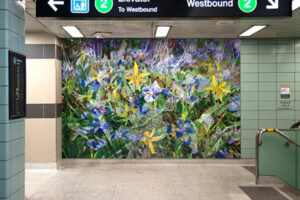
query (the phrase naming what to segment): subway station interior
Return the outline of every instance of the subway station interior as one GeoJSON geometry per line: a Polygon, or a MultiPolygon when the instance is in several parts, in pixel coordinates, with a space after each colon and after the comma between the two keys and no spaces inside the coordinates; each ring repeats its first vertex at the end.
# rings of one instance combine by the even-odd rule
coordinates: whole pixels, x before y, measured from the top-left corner
{"type": "Polygon", "coordinates": [[[0,200],[214,200],[300,200],[300,0],[0,0],[0,200]]]}

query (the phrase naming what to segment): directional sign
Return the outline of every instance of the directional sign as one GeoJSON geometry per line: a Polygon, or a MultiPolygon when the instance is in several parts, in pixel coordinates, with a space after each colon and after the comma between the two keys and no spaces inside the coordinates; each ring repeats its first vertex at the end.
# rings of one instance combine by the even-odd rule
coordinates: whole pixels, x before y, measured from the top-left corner
{"type": "Polygon", "coordinates": [[[268,0],[270,4],[269,6],[268,4],[266,8],[269,9],[279,9],[279,0],[268,0]]]}
{"type": "Polygon", "coordinates": [[[76,19],[93,18],[97,19],[102,18],[126,18],[130,19],[147,18],[156,18],[160,19],[179,18],[238,18],[242,17],[246,18],[257,17],[288,17],[292,15],[292,0],[36,0],[36,13],[37,17],[50,17],[76,19]]]}
{"type": "Polygon", "coordinates": [[[61,1],[57,0],[58,1],[53,0],[49,0],[48,3],[48,4],[53,10],[55,12],[58,10],[56,6],[57,5],[64,5],[64,0],[59,0],[61,1]]]}

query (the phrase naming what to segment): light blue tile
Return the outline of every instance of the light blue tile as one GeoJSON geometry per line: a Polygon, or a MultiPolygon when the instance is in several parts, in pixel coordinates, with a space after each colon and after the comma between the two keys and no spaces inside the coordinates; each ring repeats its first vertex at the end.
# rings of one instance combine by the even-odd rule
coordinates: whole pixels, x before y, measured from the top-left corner
{"type": "Polygon", "coordinates": [[[277,45],[294,45],[294,39],[292,38],[277,38],[277,45]]]}
{"type": "Polygon", "coordinates": [[[259,120],[275,120],[276,118],[276,111],[260,111],[259,114],[259,120]]]}
{"type": "Polygon", "coordinates": [[[8,179],[10,176],[10,161],[0,161],[0,179],[8,179]]]}
{"type": "Polygon", "coordinates": [[[259,92],[259,101],[276,101],[277,93],[278,92],[259,92]]]}
{"type": "Polygon", "coordinates": [[[242,73],[241,76],[241,82],[257,82],[258,80],[258,73],[242,73]]]}
{"type": "Polygon", "coordinates": [[[241,46],[244,45],[253,45],[258,44],[258,40],[256,39],[242,39],[241,42],[241,46]]]}
{"type": "Polygon", "coordinates": [[[246,92],[254,92],[258,90],[258,83],[252,82],[245,82],[241,84],[241,91],[246,92]]]}
{"type": "Polygon", "coordinates": [[[10,125],[8,124],[0,124],[0,142],[6,142],[10,141],[10,125]]]}
{"type": "Polygon", "coordinates": [[[243,130],[252,129],[258,129],[258,120],[242,120],[241,123],[241,127],[243,130]]]}
{"type": "Polygon", "coordinates": [[[255,139],[254,138],[252,139],[243,139],[241,143],[242,143],[242,148],[255,148],[255,139]]]}
{"type": "Polygon", "coordinates": [[[293,125],[294,121],[292,120],[284,120],[280,119],[282,120],[277,120],[277,128],[282,129],[288,129],[293,125]]]}
{"type": "Polygon", "coordinates": [[[272,119],[274,120],[268,119],[264,120],[260,119],[259,122],[259,129],[274,128],[276,128],[276,120],[272,119]]]}
{"type": "Polygon", "coordinates": [[[294,82],[295,78],[295,74],[293,73],[277,73],[277,81],[282,82],[294,82]]]}
{"type": "Polygon", "coordinates": [[[241,53],[242,55],[249,54],[258,54],[258,45],[248,45],[244,44],[246,45],[241,45],[241,53]]]}
{"type": "Polygon", "coordinates": [[[271,92],[276,91],[276,82],[260,82],[259,85],[259,91],[261,92],[265,92],[263,91],[267,92],[271,92]]]}
{"type": "MultiPolygon", "coordinates": [[[[277,66],[277,71],[278,73],[285,72],[289,72],[293,73],[295,70],[295,63],[278,63],[277,66]]],[[[299,71],[300,73],[300,68],[299,71]]]]}
{"type": "Polygon", "coordinates": [[[260,101],[259,104],[259,110],[261,111],[272,110],[270,111],[275,110],[277,109],[276,104],[276,100],[272,100],[274,101],[260,101]]]}
{"type": "Polygon", "coordinates": [[[9,10],[20,18],[24,20],[24,9],[21,5],[16,2],[18,1],[14,1],[14,0],[12,1],[8,1],[8,8],[9,10]]]}
{"type": "Polygon", "coordinates": [[[248,102],[244,102],[242,99],[241,106],[241,110],[244,111],[251,110],[249,111],[254,110],[258,110],[258,102],[256,101],[248,102]]]}
{"type": "Polygon", "coordinates": [[[294,44],[289,44],[291,45],[277,45],[277,53],[282,54],[293,54],[295,52],[295,48],[294,44]]]}
{"type": "Polygon", "coordinates": [[[274,63],[272,64],[259,64],[259,72],[276,72],[276,64],[274,63]]]}
{"type": "Polygon", "coordinates": [[[252,130],[241,130],[241,138],[244,139],[254,139],[258,131],[259,130],[254,129],[252,130]]]}
{"type": "Polygon", "coordinates": [[[9,78],[8,77],[8,68],[0,68],[0,85],[8,85],[9,78]]]}
{"type": "Polygon", "coordinates": [[[293,111],[277,111],[277,119],[280,120],[294,120],[295,116],[295,112],[293,111]]]}
{"type": "Polygon", "coordinates": [[[295,113],[295,121],[298,121],[296,122],[300,121],[300,111],[298,110],[296,110],[295,113]]]}
{"type": "Polygon", "coordinates": [[[300,92],[296,91],[295,94],[295,99],[294,100],[296,101],[300,101],[300,92]]]}
{"type": "Polygon", "coordinates": [[[296,82],[300,82],[300,73],[295,73],[295,80],[296,82]]]}
{"type": "Polygon", "coordinates": [[[16,139],[25,137],[25,120],[15,123],[11,123],[10,130],[11,128],[11,136],[12,140],[15,140],[16,139]]]}
{"type": "Polygon", "coordinates": [[[295,59],[295,55],[293,54],[277,54],[277,62],[280,63],[294,63],[295,59]]]}
{"type": "Polygon", "coordinates": [[[8,106],[9,91],[9,87],[7,86],[1,86],[0,84],[0,104],[7,104],[8,106]]]}
{"type": "Polygon", "coordinates": [[[13,141],[11,141],[11,157],[14,157],[24,154],[25,150],[25,139],[23,138],[21,139],[17,139],[13,141]]]}
{"type": "Polygon", "coordinates": [[[1,151],[0,156],[0,160],[9,160],[10,158],[10,142],[3,142],[1,143],[0,144],[0,153],[1,151]]]}
{"type": "MultiPolygon", "coordinates": [[[[295,102],[295,110],[296,110],[300,111],[300,99],[296,101],[295,102]]],[[[299,121],[300,121],[300,120],[299,119],[299,121]]]]}
{"type": "Polygon", "coordinates": [[[241,55],[241,62],[242,66],[244,64],[257,64],[258,62],[258,56],[259,58],[258,54],[244,54],[246,55],[241,55]]]}
{"type": "Polygon", "coordinates": [[[254,119],[258,119],[258,111],[243,111],[242,110],[241,115],[242,120],[254,119]]]}
{"type": "MultiPolygon", "coordinates": [[[[258,64],[249,64],[243,63],[245,64],[241,64],[241,73],[253,73],[258,72],[258,64]]],[[[299,71],[300,73],[300,68],[299,71]]]]}
{"type": "Polygon", "coordinates": [[[276,54],[259,54],[259,63],[262,64],[276,64],[276,54]]]}
{"type": "Polygon", "coordinates": [[[8,36],[7,32],[9,31],[5,30],[0,30],[0,37],[1,35],[0,40],[0,48],[8,48],[8,36]]]}
{"type": "Polygon", "coordinates": [[[10,194],[10,179],[5,179],[7,180],[0,180],[0,198],[5,198],[9,196],[10,194]]]}
{"type": "Polygon", "coordinates": [[[0,10],[0,29],[7,29],[8,27],[8,20],[9,12],[8,12],[4,10],[0,10]]]}
{"type": "Polygon", "coordinates": [[[276,45],[276,39],[273,39],[269,38],[267,39],[259,39],[259,44],[262,45],[276,45]]]}
{"type": "Polygon", "coordinates": [[[259,53],[262,54],[276,54],[276,45],[259,45],[259,53]]]}
{"type": "Polygon", "coordinates": [[[0,105],[0,114],[1,112],[0,117],[0,123],[5,123],[9,122],[9,109],[8,105],[0,105]]]}
{"type": "Polygon", "coordinates": [[[18,189],[19,184],[18,180],[18,176],[14,175],[16,176],[12,176],[10,180],[10,190],[12,194],[16,192],[18,189]]]}
{"type": "Polygon", "coordinates": [[[260,73],[259,76],[259,81],[262,82],[275,82],[276,80],[276,73],[260,73]]]}
{"type": "Polygon", "coordinates": [[[295,63],[295,72],[300,72],[300,61],[299,63],[295,63]]]}
{"type": "Polygon", "coordinates": [[[0,49],[0,67],[7,66],[8,66],[8,50],[4,49],[0,49]]]}
{"type": "Polygon", "coordinates": [[[296,63],[300,63],[300,53],[296,53],[298,54],[295,54],[295,61],[296,63]]]}
{"type": "Polygon", "coordinates": [[[243,103],[249,101],[257,101],[258,99],[258,92],[243,92],[242,90],[241,94],[241,98],[243,103]]]}
{"type": "MultiPolygon", "coordinates": [[[[246,148],[242,148],[241,151],[241,158],[244,159],[251,159],[255,158],[255,148],[247,149],[246,148]]],[[[241,146],[243,147],[243,145],[241,146]]]]}

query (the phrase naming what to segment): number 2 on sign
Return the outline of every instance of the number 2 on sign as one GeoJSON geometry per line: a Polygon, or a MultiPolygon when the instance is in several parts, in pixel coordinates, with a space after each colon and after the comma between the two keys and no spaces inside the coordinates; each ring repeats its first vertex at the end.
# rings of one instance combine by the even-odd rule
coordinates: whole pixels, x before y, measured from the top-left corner
{"type": "Polygon", "coordinates": [[[251,0],[244,0],[245,4],[245,6],[243,7],[247,8],[251,8],[251,4],[250,6],[251,2],[251,0]]]}
{"type": "Polygon", "coordinates": [[[101,0],[101,4],[102,2],[101,7],[102,8],[106,9],[107,7],[107,0],[101,0]]]}

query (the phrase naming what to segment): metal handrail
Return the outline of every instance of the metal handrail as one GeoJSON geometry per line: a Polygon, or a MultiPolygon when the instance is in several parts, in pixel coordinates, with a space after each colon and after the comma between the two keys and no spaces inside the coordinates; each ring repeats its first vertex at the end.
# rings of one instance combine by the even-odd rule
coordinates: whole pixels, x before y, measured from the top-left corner
{"type": "MultiPolygon", "coordinates": [[[[281,130],[277,129],[261,129],[257,132],[256,137],[256,181],[255,179],[256,184],[258,184],[259,174],[259,146],[262,145],[262,137],[265,132],[272,132],[276,133],[287,140],[293,144],[297,147],[300,147],[300,144],[299,144],[281,131],[281,130]]],[[[282,129],[282,130],[289,131],[295,131],[300,130],[300,129],[282,129]]]]}

